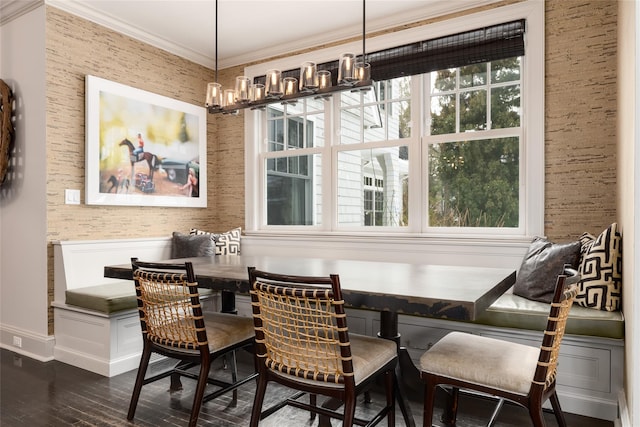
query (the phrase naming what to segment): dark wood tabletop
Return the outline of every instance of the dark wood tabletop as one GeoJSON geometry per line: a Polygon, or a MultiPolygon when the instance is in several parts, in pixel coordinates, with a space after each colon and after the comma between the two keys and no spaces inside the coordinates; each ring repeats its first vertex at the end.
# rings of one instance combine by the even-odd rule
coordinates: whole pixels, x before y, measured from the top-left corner
{"type": "MultiPolygon", "coordinates": [[[[251,266],[270,272],[292,275],[326,276],[332,274],[339,274],[345,302],[349,307],[458,320],[473,320],[515,283],[515,273],[513,269],[383,262],[266,256],[232,255],[171,260],[167,262],[183,262],[187,259],[193,263],[199,286],[238,293],[249,293],[249,288],[247,268],[251,266]]],[[[130,265],[104,266],[105,277],[125,279],[132,279],[130,265]]]]}

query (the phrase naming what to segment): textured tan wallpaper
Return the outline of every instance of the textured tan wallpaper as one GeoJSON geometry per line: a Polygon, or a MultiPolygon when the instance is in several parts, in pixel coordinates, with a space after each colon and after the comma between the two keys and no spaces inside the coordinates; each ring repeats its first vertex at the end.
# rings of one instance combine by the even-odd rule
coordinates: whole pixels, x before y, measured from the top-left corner
{"type": "Polygon", "coordinates": [[[597,234],[616,220],[616,154],[617,14],[617,2],[612,0],[554,0],[546,2],[546,100],[545,161],[546,165],[545,194],[545,231],[550,238],[558,241],[574,239],[585,231],[597,234]]]}

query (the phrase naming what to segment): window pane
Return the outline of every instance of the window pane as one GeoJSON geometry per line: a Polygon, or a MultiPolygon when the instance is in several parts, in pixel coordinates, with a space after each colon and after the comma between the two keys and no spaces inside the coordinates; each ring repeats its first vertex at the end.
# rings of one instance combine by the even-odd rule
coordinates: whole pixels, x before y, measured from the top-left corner
{"type": "Polygon", "coordinates": [[[288,124],[287,133],[288,149],[297,148],[304,148],[304,133],[303,124],[301,119],[296,117],[297,118],[291,118],[287,120],[287,126],[288,124]]]}
{"type": "Polygon", "coordinates": [[[346,107],[350,106],[359,105],[361,102],[360,92],[343,91],[339,94],[341,101],[341,107],[346,107]]]}
{"type": "Polygon", "coordinates": [[[467,88],[486,85],[487,81],[487,63],[481,64],[476,64],[463,67],[460,68],[460,88],[467,88]]]}
{"type": "Polygon", "coordinates": [[[429,152],[429,225],[440,227],[517,227],[519,219],[519,141],[517,137],[472,141],[462,141],[430,145],[429,152]]]}
{"type": "Polygon", "coordinates": [[[338,152],[338,225],[343,226],[367,226],[371,225],[393,227],[408,226],[408,151],[407,146],[359,150],[338,152]]]}
{"type": "MultiPolygon", "coordinates": [[[[410,87],[411,77],[401,77],[392,80],[388,90],[390,93],[389,99],[394,100],[406,98],[409,98],[411,94],[410,87]]],[[[380,98],[381,101],[385,98],[380,98]]]]}
{"type": "Polygon", "coordinates": [[[478,90],[476,91],[468,91],[460,93],[460,132],[469,131],[485,130],[487,127],[487,115],[486,90],[478,90]]]}
{"type": "Polygon", "coordinates": [[[359,103],[345,101],[353,99],[353,95],[342,95],[343,101],[341,111],[341,144],[351,144],[364,142],[383,141],[392,139],[409,138],[411,134],[410,84],[411,80],[408,76],[375,83],[372,89],[366,90],[358,93],[359,103]]]}
{"type": "Polygon", "coordinates": [[[313,225],[320,224],[321,202],[321,180],[319,175],[321,168],[320,155],[311,155],[307,156],[296,156],[267,159],[266,165],[267,201],[267,225],[313,225]]]}
{"type": "MultiPolygon", "coordinates": [[[[268,132],[267,130],[269,145],[269,151],[280,151],[284,150],[284,121],[281,119],[277,119],[273,120],[268,120],[268,132]]],[[[269,109],[270,113],[276,110],[269,109]]]]}
{"type": "Polygon", "coordinates": [[[521,114],[520,105],[520,85],[507,85],[509,86],[496,87],[491,90],[492,97],[491,102],[491,112],[492,128],[496,129],[501,128],[519,127],[521,114]]]}
{"type": "Polygon", "coordinates": [[[342,108],[340,116],[341,123],[340,136],[340,140],[341,144],[352,144],[361,142],[361,128],[360,107],[353,108],[343,109],[342,108]]]}
{"type": "Polygon", "coordinates": [[[445,95],[441,96],[435,96],[431,97],[431,135],[440,135],[444,134],[455,133],[456,129],[456,112],[455,95],[445,95]]]}
{"type": "MultiPolygon", "coordinates": [[[[324,146],[324,112],[306,115],[296,115],[292,116],[287,113],[283,115],[278,115],[278,107],[269,106],[267,109],[269,117],[267,123],[268,146],[270,152],[321,146],[324,146]]],[[[289,111],[289,105],[284,107],[289,111]]]]}
{"type": "Polygon", "coordinates": [[[287,114],[291,115],[298,114],[302,114],[304,110],[304,100],[296,102],[285,104],[286,112],[287,114]]]}
{"type": "Polygon", "coordinates": [[[491,83],[498,83],[516,81],[520,80],[520,69],[521,57],[515,57],[502,60],[494,61],[491,62],[491,83]]]}
{"type": "Polygon", "coordinates": [[[311,114],[307,116],[306,127],[306,131],[307,143],[309,147],[319,147],[324,146],[325,142],[325,127],[324,112],[319,114],[311,114]]]}
{"type": "Polygon", "coordinates": [[[392,139],[411,138],[411,114],[410,101],[402,101],[390,103],[388,110],[389,117],[388,124],[388,139],[392,139]]]}
{"type": "Polygon", "coordinates": [[[307,111],[311,113],[320,112],[320,111],[324,111],[326,101],[325,100],[321,98],[317,99],[313,97],[309,97],[311,98],[305,98],[305,102],[307,103],[307,111]]]}
{"type": "Polygon", "coordinates": [[[444,92],[451,91],[456,89],[456,83],[457,69],[444,69],[446,70],[441,70],[430,73],[430,79],[431,83],[430,94],[436,94],[444,92]]]}

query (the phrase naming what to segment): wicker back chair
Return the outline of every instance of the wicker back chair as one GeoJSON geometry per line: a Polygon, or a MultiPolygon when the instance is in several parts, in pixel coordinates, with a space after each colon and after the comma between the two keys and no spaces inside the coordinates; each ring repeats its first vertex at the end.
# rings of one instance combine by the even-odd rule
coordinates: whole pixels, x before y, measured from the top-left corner
{"type": "Polygon", "coordinates": [[[459,389],[469,389],[499,397],[499,402],[488,424],[492,425],[496,418],[504,400],[512,401],[527,408],[534,426],[544,426],[542,405],[549,398],[557,421],[560,426],[567,426],[555,389],[557,366],[560,346],[563,338],[567,319],[574,300],[578,292],[579,275],[575,270],[565,267],[563,273],[557,278],[555,291],[540,349],[529,346],[481,336],[457,332],[449,333],[424,353],[420,360],[421,368],[421,377],[425,384],[424,426],[431,426],[436,385],[452,385],[451,404],[448,412],[443,418],[446,423],[455,424],[459,389]]]}
{"type": "Polygon", "coordinates": [[[251,419],[251,426],[257,426],[260,420],[286,405],[290,405],[311,411],[312,417],[316,414],[342,419],[344,426],[361,425],[374,425],[386,417],[390,427],[395,425],[395,399],[397,352],[397,345],[392,341],[349,333],[339,279],[337,275],[326,277],[288,276],[259,271],[250,266],[249,272],[256,341],[256,365],[259,373],[258,384],[251,419]],[[386,404],[371,421],[355,418],[356,396],[370,386],[372,381],[382,375],[385,379],[386,404]],[[267,386],[270,380],[302,392],[262,412],[262,406],[267,386]],[[344,403],[343,413],[315,406],[315,395],[330,396],[344,403]],[[310,404],[297,400],[305,393],[310,393],[310,404]]]}
{"type": "Polygon", "coordinates": [[[132,265],[143,339],[143,350],[127,417],[129,421],[133,419],[143,384],[144,385],[171,375],[171,391],[183,389],[179,377],[184,376],[197,380],[190,418],[189,426],[196,425],[202,402],[212,399],[235,388],[256,377],[254,373],[238,381],[236,374],[236,365],[233,366],[231,382],[225,382],[209,378],[210,365],[214,359],[240,348],[253,345],[254,336],[252,320],[229,314],[203,312],[192,264],[188,262],[177,264],[142,262],[133,257],[132,265]],[[179,360],[175,366],[158,374],[145,378],[152,352],[179,360]],[[217,386],[215,390],[205,396],[205,389],[208,383],[217,386]],[[196,373],[189,369],[198,365],[200,370],[196,373]]]}

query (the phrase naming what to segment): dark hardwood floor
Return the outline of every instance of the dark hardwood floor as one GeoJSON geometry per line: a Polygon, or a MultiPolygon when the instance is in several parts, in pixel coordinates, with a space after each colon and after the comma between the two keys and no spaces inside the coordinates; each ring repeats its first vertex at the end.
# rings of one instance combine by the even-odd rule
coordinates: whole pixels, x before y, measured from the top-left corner
{"type": "MultiPolygon", "coordinates": [[[[168,378],[143,387],[134,422],[125,420],[135,376],[135,370],[110,378],[105,377],[55,361],[44,363],[2,349],[0,353],[0,423],[2,427],[27,426],[31,427],[44,426],[186,426],[188,421],[194,383],[187,379],[183,380],[185,388],[182,392],[168,393],[168,378]]],[[[231,395],[220,397],[204,404],[199,419],[199,425],[220,427],[235,426],[247,426],[249,422],[255,383],[251,381],[240,388],[236,406],[231,404],[231,395]]],[[[493,409],[493,402],[482,398],[465,396],[461,399],[457,425],[461,427],[485,425],[493,409]]],[[[318,419],[311,423],[308,413],[292,408],[285,408],[260,422],[263,427],[285,427],[318,426],[318,419]]],[[[495,426],[531,426],[526,410],[514,405],[505,404],[495,426]]],[[[566,413],[568,426],[585,427],[613,427],[612,422],[566,413]]],[[[284,396],[289,392],[276,386],[267,389],[268,406],[284,396]]],[[[239,373],[246,372],[253,366],[251,356],[241,352],[239,356],[239,373]]],[[[375,408],[377,402],[381,402],[383,397],[374,392],[372,404],[359,403],[358,413],[365,417],[369,406],[375,408]]],[[[410,402],[418,426],[422,425],[422,403],[410,402]]],[[[549,426],[557,425],[552,413],[544,413],[549,426]]],[[[214,375],[228,375],[218,363],[214,375]]],[[[398,409],[396,426],[404,426],[401,415],[398,409]]],[[[155,371],[166,362],[156,362],[155,371]]],[[[340,425],[335,419],[332,425],[340,425]]],[[[386,420],[379,425],[386,426],[386,420]]]]}

